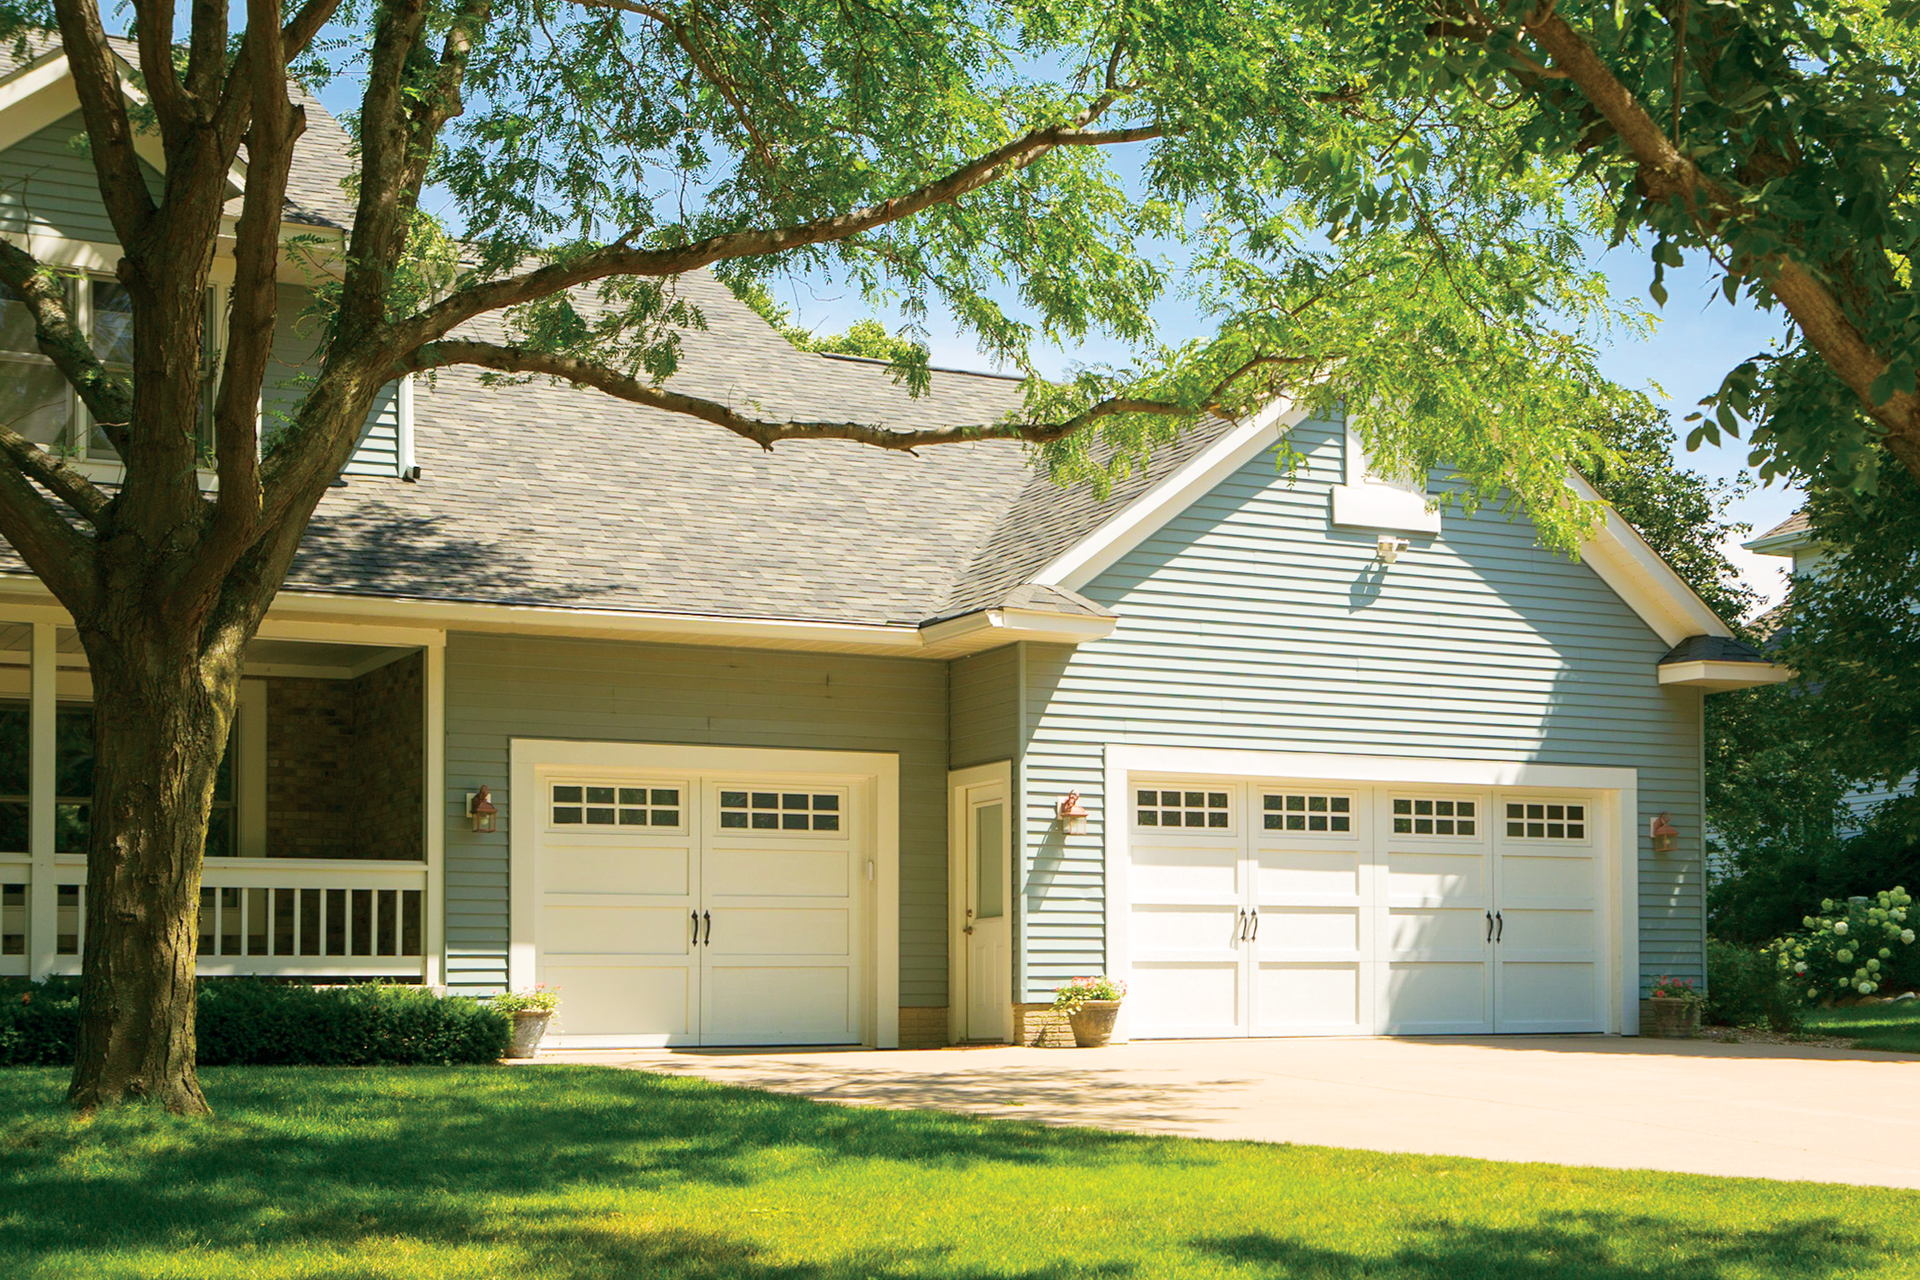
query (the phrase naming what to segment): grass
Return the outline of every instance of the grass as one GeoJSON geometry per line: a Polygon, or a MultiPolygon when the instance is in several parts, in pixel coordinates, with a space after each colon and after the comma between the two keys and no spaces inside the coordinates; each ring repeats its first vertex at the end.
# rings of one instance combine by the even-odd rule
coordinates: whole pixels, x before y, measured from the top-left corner
{"type": "Polygon", "coordinates": [[[1920,1000],[1842,1009],[1815,1010],[1806,1016],[1803,1029],[1812,1034],[1853,1037],[1858,1048],[1920,1053],[1920,1000]]]}
{"type": "Polygon", "coordinates": [[[919,1112],[848,1109],[688,1080],[588,1067],[533,1068],[210,1069],[201,1073],[219,1117],[199,1123],[136,1111],[75,1120],[58,1109],[64,1072],[0,1072],[0,1274],[12,1280],[95,1277],[360,1280],[425,1277],[647,1280],[1155,1280],[1165,1276],[1253,1280],[1696,1280],[1914,1275],[1920,1268],[1920,1193],[1121,1135],[919,1112]]]}

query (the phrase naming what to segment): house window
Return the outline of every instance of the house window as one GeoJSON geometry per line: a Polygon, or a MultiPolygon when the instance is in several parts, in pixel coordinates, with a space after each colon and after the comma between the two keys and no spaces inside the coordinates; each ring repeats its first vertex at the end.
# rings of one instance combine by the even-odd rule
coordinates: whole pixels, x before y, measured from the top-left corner
{"type": "Polygon", "coordinates": [[[672,787],[574,783],[556,783],[551,788],[551,813],[553,825],[611,828],[624,827],[677,828],[682,825],[681,788],[672,787]]]}
{"type": "Polygon", "coordinates": [[[1264,829],[1327,834],[1346,834],[1352,831],[1351,796],[1296,793],[1266,794],[1263,798],[1262,820],[1264,829]]]}
{"type": "Polygon", "coordinates": [[[1392,801],[1392,827],[1395,834],[1468,837],[1477,836],[1477,801],[1396,797],[1392,801]]]}
{"type": "Polygon", "coordinates": [[[1510,839],[1585,840],[1587,836],[1587,817],[1585,804],[1540,802],[1536,803],[1508,803],[1505,807],[1505,833],[1510,839]]]}
{"type": "MultiPolygon", "coordinates": [[[[66,703],[57,710],[55,724],[55,779],[54,852],[85,854],[89,844],[94,755],[92,706],[66,703]]],[[[0,701],[0,852],[28,852],[30,843],[30,708],[25,702],[0,701]]],[[[235,775],[235,730],[230,736],[217,776],[205,850],[206,856],[232,856],[237,834],[235,775]]]]}
{"type": "Polygon", "coordinates": [[[26,885],[22,883],[0,884],[0,955],[25,955],[27,908],[26,885]]]}
{"type": "Polygon", "coordinates": [[[720,827],[727,829],[838,832],[841,828],[841,797],[839,793],[733,790],[723,790],[720,794],[720,827]]]}
{"type": "Polygon", "coordinates": [[[1140,827],[1226,829],[1231,827],[1231,806],[1229,793],[1203,790],[1143,789],[1137,791],[1137,823],[1140,827]]]}

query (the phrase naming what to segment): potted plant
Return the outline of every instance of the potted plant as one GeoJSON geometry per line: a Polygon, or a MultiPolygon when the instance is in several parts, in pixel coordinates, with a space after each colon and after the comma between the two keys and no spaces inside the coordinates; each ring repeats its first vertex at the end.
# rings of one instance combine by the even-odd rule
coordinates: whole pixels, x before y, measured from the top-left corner
{"type": "Polygon", "coordinates": [[[533,1057],[558,1004],[557,990],[538,983],[529,989],[493,996],[489,1002],[494,1009],[509,1014],[513,1022],[513,1034],[507,1057],[524,1059],[533,1057]]]}
{"type": "Polygon", "coordinates": [[[1052,1008],[1066,1013],[1077,1047],[1101,1047],[1109,1044],[1125,989],[1125,983],[1103,975],[1098,977],[1076,978],[1058,988],[1052,1008]]]}
{"type": "Polygon", "coordinates": [[[1691,979],[1662,976],[1654,983],[1649,996],[1653,1011],[1651,1026],[1642,1028],[1642,1034],[1656,1038],[1691,1038],[1698,1033],[1701,1008],[1705,1002],[1704,994],[1695,988],[1691,979]]]}

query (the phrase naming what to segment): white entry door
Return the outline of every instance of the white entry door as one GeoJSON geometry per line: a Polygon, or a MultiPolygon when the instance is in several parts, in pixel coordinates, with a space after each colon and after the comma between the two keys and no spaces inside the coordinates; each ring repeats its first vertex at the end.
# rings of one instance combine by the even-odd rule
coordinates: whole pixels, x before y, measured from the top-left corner
{"type": "Polygon", "coordinates": [[[865,1033],[866,882],[869,855],[864,782],[805,776],[672,776],[577,769],[542,773],[536,856],[536,980],[560,989],[559,1038],[563,1045],[858,1044],[865,1033]]]}
{"type": "Polygon", "coordinates": [[[957,1035],[962,1042],[1004,1042],[1012,1039],[1012,966],[1010,816],[1007,782],[997,777],[983,784],[957,786],[954,793],[955,851],[959,881],[958,899],[961,991],[954,993],[960,1019],[957,1035]]]}

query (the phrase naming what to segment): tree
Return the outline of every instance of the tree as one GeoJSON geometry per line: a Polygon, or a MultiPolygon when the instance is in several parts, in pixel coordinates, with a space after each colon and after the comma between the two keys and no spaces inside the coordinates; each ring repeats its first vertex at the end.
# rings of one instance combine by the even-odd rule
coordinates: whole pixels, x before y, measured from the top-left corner
{"type": "MultiPolygon", "coordinates": [[[[1341,38],[1368,52],[1353,98],[1407,110],[1442,110],[1463,99],[1498,101],[1518,118],[1509,137],[1528,155],[1573,160],[1614,209],[1615,241],[1637,230],[1652,235],[1653,299],[1664,303],[1663,272],[1690,251],[1710,255],[1728,300],[1742,294],[1788,321],[1783,343],[1730,371],[1690,441],[1737,433],[1743,416],[1752,421],[1753,460],[1764,476],[1799,472],[1857,491],[1872,491],[1883,454],[1920,477],[1920,397],[1915,384],[1920,317],[1914,270],[1920,219],[1913,176],[1920,154],[1920,105],[1909,91],[1920,62],[1920,31],[1912,4],[1810,0],[1400,0],[1362,6],[1327,0],[1317,8],[1341,38]]],[[[1357,190],[1368,180],[1357,169],[1346,187],[1357,190]]]]}
{"type": "MultiPolygon", "coordinates": [[[[761,444],[837,438],[895,450],[974,438],[1027,442],[1063,477],[1103,482],[1206,414],[1241,415],[1279,395],[1368,406],[1360,424],[1385,458],[1454,464],[1474,500],[1508,494],[1558,546],[1573,543],[1591,515],[1562,484],[1566,462],[1601,448],[1571,411],[1615,394],[1594,371],[1586,332],[1609,317],[1603,288],[1574,252],[1593,210],[1536,212],[1567,166],[1505,159],[1506,116],[1476,103],[1404,118],[1354,111],[1341,47],[1270,0],[1151,0],[1113,10],[1042,0],[971,9],[924,3],[715,5],[703,0],[376,0],[364,16],[334,0],[248,0],[244,31],[229,31],[227,4],[192,5],[184,33],[168,0],[134,0],[137,45],[125,65],[92,0],[56,0],[14,16],[53,25],[72,70],[101,197],[122,248],[116,273],[131,295],[133,356],[127,375],[104,366],[76,327],[52,272],[17,246],[0,244],[0,278],[31,311],[40,348],[74,387],[125,465],[112,491],[10,431],[0,429],[0,531],[72,615],[92,667],[97,713],[82,1018],[70,1100],[82,1109],[142,1097],[186,1113],[207,1109],[193,1069],[194,924],[210,794],[234,712],[242,656],[380,387],[399,375],[467,364],[507,378],[550,377],[710,424],[761,444]],[[991,356],[1029,375],[1025,412],[936,431],[888,422],[761,419],[672,389],[679,338],[702,322],[672,281],[702,267],[742,287],[778,271],[840,273],[871,299],[897,295],[912,313],[943,305],[991,356]],[[291,77],[356,79],[355,221],[322,280],[320,373],[286,425],[261,445],[254,416],[276,316],[283,194],[304,120],[291,77]],[[1331,148],[1372,156],[1423,137],[1424,172],[1387,174],[1367,200],[1407,213],[1413,227],[1318,242],[1300,219],[1301,186],[1331,148]],[[1157,344],[1152,312],[1171,270],[1134,247],[1154,237],[1194,248],[1184,282],[1219,321],[1218,337],[1171,350],[1157,344]],[[226,344],[209,388],[203,299],[235,160],[245,156],[226,344]],[[1082,369],[1058,385],[1033,376],[1036,343],[1071,344],[1094,332],[1133,345],[1138,368],[1082,369]],[[133,142],[153,131],[166,155],[164,189],[150,194],[133,142]],[[444,227],[421,209],[429,182],[451,194],[458,215],[444,227]],[[219,474],[213,495],[195,482],[201,464],[219,474]],[[211,444],[198,429],[211,390],[211,444]]],[[[899,377],[926,388],[924,347],[891,348],[899,377]]]]}

